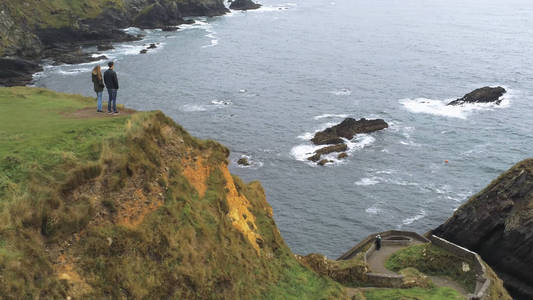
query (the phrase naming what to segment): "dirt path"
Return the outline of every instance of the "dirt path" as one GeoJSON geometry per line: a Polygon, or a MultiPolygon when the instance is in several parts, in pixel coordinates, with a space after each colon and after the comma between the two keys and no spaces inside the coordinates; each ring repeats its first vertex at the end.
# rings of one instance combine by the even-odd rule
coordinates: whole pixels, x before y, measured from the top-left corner
{"type": "Polygon", "coordinates": [[[107,112],[99,113],[96,110],[96,106],[94,107],[89,107],[77,110],[73,112],[63,113],[63,115],[69,118],[80,119],[98,118],[102,118],[117,117],[130,115],[136,112],[135,110],[129,109],[119,109],[119,114],[108,114],[107,112]]]}
{"type": "Polygon", "coordinates": [[[372,273],[391,274],[398,274],[390,270],[385,267],[385,263],[390,256],[394,253],[400,250],[409,247],[407,246],[384,246],[378,251],[374,251],[371,255],[367,257],[367,263],[372,273]]]}

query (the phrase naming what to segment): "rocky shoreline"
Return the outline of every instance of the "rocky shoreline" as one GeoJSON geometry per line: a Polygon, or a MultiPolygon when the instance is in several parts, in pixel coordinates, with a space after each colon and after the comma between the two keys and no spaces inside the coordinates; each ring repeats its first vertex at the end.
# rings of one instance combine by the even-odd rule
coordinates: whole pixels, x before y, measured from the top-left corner
{"type": "MultiPolygon", "coordinates": [[[[122,28],[135,27],[146,29],[160,28],[166,31],[172,31],[177,25],[194,23],[194,21],[186,18],[204,16],[209,17],[220,16],[230,12],[222,0],[197,0],[177,1],[173,0],[161,1],[140,0],[135,2],[125,1],[122,7],[112,4],[102,4],[102,10],[94,17],[70,21],[66,26],[51,26],[45,27],[39,24],[38,20],[34,20],[38,16],[32,16],[28,8],[15,6],[23,4],[0,4],[0,63],[0,86],[17,86],[31,84],[34,74],[42,70],[41,63],[45,60],[53,61],[53,65],[66,64],[77,64],[106,59],[105,56],[93,57],[91,53],[86,53],[81,48],[85,46],[96,46],[109,45],[113,42],[125,42],[139,40],[142,36],[129,35],[122,28]],[[19,16],[20,9],[28,11],[28,16],[19,16]]],[[[60,10],[49,11],[50,18],[60,18],[62,14],[72,18],[73,12],[68,12],[69,8],[65,7],[60,10]]]]}

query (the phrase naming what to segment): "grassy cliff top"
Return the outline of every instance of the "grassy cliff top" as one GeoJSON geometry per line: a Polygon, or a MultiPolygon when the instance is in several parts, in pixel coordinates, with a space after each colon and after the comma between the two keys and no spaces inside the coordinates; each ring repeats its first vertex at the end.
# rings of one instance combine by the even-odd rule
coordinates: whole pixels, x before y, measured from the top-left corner
{"type": "Polygon", "coordinates": [[[128,112],[118,116],[96,115],[94,99],[62,94],[35,88],[0,88],[0,233],[0,294],[7,299],[30,298],[131,298],[228,299],[343,299],[345,295],[342,287],[328,278],[318,275],[300,264],[280,236],[261,185],[257,182],[247,184],[229,173],[227,166],[228,150],[217,142],[197,140],[160,112],[128,112]]]}
{"type": "Polygon", "coordinates": [[[58,28],[75,24],[81,19],[88,19],[93,18],[101,14],[104,9],[115,8],[120,10],[124,8],[124,0],[93,0],[89,1],[71,0],[48,0],[44,1],[38,0],[27,0],[23,1],[5,1],[2,4],[5,10],[18,22],[23,22],[27,25],[45,28],[51,27],[58,28]]]}

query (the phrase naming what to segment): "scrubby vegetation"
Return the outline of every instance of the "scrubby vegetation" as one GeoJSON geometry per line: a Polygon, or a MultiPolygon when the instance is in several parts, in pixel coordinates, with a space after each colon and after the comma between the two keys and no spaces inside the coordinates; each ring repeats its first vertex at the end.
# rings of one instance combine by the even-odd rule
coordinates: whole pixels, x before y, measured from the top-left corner
{"type": "Polygon", "coordinates": [[[397,272],[405,268],[411,267],[416,269],[425,274],[430,275],[443,276],[448,277],[464,286],[467,291],[474,292],[476,281],[475,272],[469,267],[463,270],[463,266],[472,266],[473,262],[461,258],[447,251],[432,244],[423,244],[419,245],[414,245],[394,253],[386,262],[386,268],[397,272]]]}
{"type": "Polygon", "coordinates": [[[340,285],[313,272],[299,263],[284,242],[272,218],[272,212],[259,182],[245,184],[238,178],[229,174],[227,167],[228,150],[216,142],[196,140],[160,112],[137,113],[115,117],[104,116],[97,118],[80,116],[79,111],[94,103],[92,99],[31,88],[0,89],[0,291],[4,298],[64,298],[68,296],[100,299],[113,298],[244,299],[344,299],[344,290],[340,285]]]}

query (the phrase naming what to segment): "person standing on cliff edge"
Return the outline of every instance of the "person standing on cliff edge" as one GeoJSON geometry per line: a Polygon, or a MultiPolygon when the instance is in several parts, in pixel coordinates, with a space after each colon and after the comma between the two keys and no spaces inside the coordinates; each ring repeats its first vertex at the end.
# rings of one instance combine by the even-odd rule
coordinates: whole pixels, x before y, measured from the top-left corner
{"type": "Polygon", "coordinates": [[[100,65],[98,65],[93,69],[92,74],[92,80],[94,87],[94,91],[96,92],[97,96],[97,111],[98,113],[102,113],[102,97],[104,86],[103,78],[100,65]]]}
{"type": "Polygon", "coordinates": [[[118,80],[116,72],[114,70],[114,62],[108,62],[108,70],[104,74],[104,82],[107,89],[109,95],[108,108],[108,114],[117,114],[119,113],[116,107],[117,92],[119,88],[118,80]]]}

